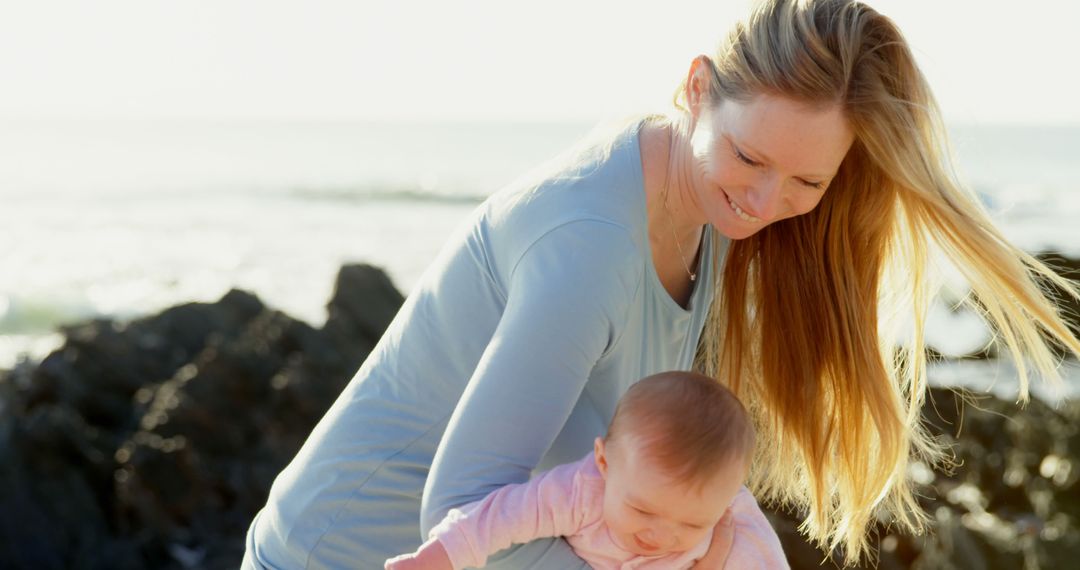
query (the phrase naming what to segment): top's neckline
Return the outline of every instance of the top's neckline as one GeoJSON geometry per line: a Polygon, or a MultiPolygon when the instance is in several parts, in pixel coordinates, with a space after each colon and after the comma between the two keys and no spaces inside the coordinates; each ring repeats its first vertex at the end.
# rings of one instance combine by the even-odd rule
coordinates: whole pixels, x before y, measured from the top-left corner
{"type": "Polygon", "coordinates": [[[640,145],[640,132],[646,120],[642,120],[629,132],[634,144],[631,159],[634,169],[640,203],[639,213],[644,221],[644,247],[645,245],[647,271],[651,275],[652,287],[668,308],[682,315],[691,315],[697,306],[700,295],[705,283],[711,282],[711,241],[712,229],[710,224],[706,224],[701,238],[698,268],[686,308],[679,304],[662,284],[655,266],[651,244],[648,233],[648,220],[647,201],[645,193],[644,176],[640,145]]]}

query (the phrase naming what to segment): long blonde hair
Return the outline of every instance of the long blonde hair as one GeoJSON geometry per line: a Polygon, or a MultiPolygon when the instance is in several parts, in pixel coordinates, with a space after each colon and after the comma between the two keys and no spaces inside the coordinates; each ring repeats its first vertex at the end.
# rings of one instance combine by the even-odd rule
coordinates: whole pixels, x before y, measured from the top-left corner
{"type": "MultiPolygon", "coordinates": [[[[924,327],[928,308],[936,293],[933,248],[939,248],[969,281],[977,308],[1007,347],[1020,372],[1020,399],[1027,399],[1029,369],[1057,381],[1057,361],[1048,345],[1057,342],[1079,357],[1080,345],[1041,288],[1054,284],[1080,299],[1075,287],[1028,254],[1006,242],[975,198],[956,178],[940,114],[929,88],[896,24],[866,5],[852,0],[769,0],[758,3],[744,21],[738,23],[715,55],[708,104],[730,99],[748,103],[757,94],[770,93],[813,104],[842,106],[857,138],[818,207],[810,213],[772,224],[750,238],[732,242],[717,281],[718,295],[708,319],[696,367],[728,384],[751,410],[761,438],[749,484],[759,498],[807,512],[801,529],[823,549],[844,549],[844,561],[852,565],[868,550],[867,527],[879,516],[919,533],[926,523],[906,473],[911,459],[941,460],[943,451],[921,426],[920,411],[927,390],[924,327]],[[914,318],[914,338],[898,346],[888,323],[914,318]]],[[[676,94],[676,107],[685,98],[685,83],[676,94]]]]}

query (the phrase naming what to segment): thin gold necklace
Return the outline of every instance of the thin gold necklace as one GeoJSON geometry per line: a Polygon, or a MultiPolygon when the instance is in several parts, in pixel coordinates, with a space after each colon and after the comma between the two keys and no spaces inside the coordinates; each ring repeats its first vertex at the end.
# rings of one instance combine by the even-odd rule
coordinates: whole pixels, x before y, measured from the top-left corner
{"type": "Polygon", "coordinates": [[[680,259],[692,283],[696,280],[696,272],[691,272],[685,259],[685,255],[682,250],[680,241],[675,231],[670,210],[667,205],[668,189],[668,179],[670,167],[671,153],[671,142],[669,142],[668,162],[665,166],[665,173],[663,197],[663,206],[667,215],[668,224],[679,253],[680,259]]]}
{"type": "Polygon", "coordinates": [[[686,263],[685,256],[678,238],[674,230],[673,224],[671,220],[671,216],[670,211],[667,207],[666,202],[666,188],[665,190],[665,210],[667,214],[669,228],[670,228],[678,250],[681,261],[689,277],[692,282],[696,280],[696,273],[690,271],[688,264],[686,263]]]}

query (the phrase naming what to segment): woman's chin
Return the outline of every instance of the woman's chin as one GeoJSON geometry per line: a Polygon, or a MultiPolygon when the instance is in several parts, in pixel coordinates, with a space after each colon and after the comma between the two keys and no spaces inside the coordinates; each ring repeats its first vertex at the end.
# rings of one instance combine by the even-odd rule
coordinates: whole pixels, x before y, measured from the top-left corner
{"type": "Polygon", "coordinates": [[[762,229],[764,225],[744,223],[735,224],[731,223],[724,223],[722,224],[713,224],[713,228],[722,235],[731,240],[738,240],[745,239],[752,236],[762,229]]]}

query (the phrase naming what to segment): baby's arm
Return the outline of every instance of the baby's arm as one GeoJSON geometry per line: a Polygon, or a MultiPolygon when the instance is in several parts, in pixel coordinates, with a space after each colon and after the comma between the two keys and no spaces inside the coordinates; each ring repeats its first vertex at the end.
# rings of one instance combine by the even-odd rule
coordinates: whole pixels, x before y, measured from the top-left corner
{"type": "Polygon", "coordinates": [[[585,520],[586,511],[579,472],[583,462],[591,460],[591,455],[575,463],[562,465],[538,475],[526,483],[505,485],[481,500],[451,511],[429,534],[429,539],[415,555],[408,555],[389,560],[386,567],[395,570],[445,570],[484,566],[489,555],[515,544],[523,544],[539,538],[572,535],[582,527],[585,520]]]}
{"type": "Polygon", "coordinates": [[[424,543],[416,552],[397,556],[386,561],[384,565],[384,570],[454,570],[453,565],[445,549],[438,540],[433,538],[424,543]]]}

